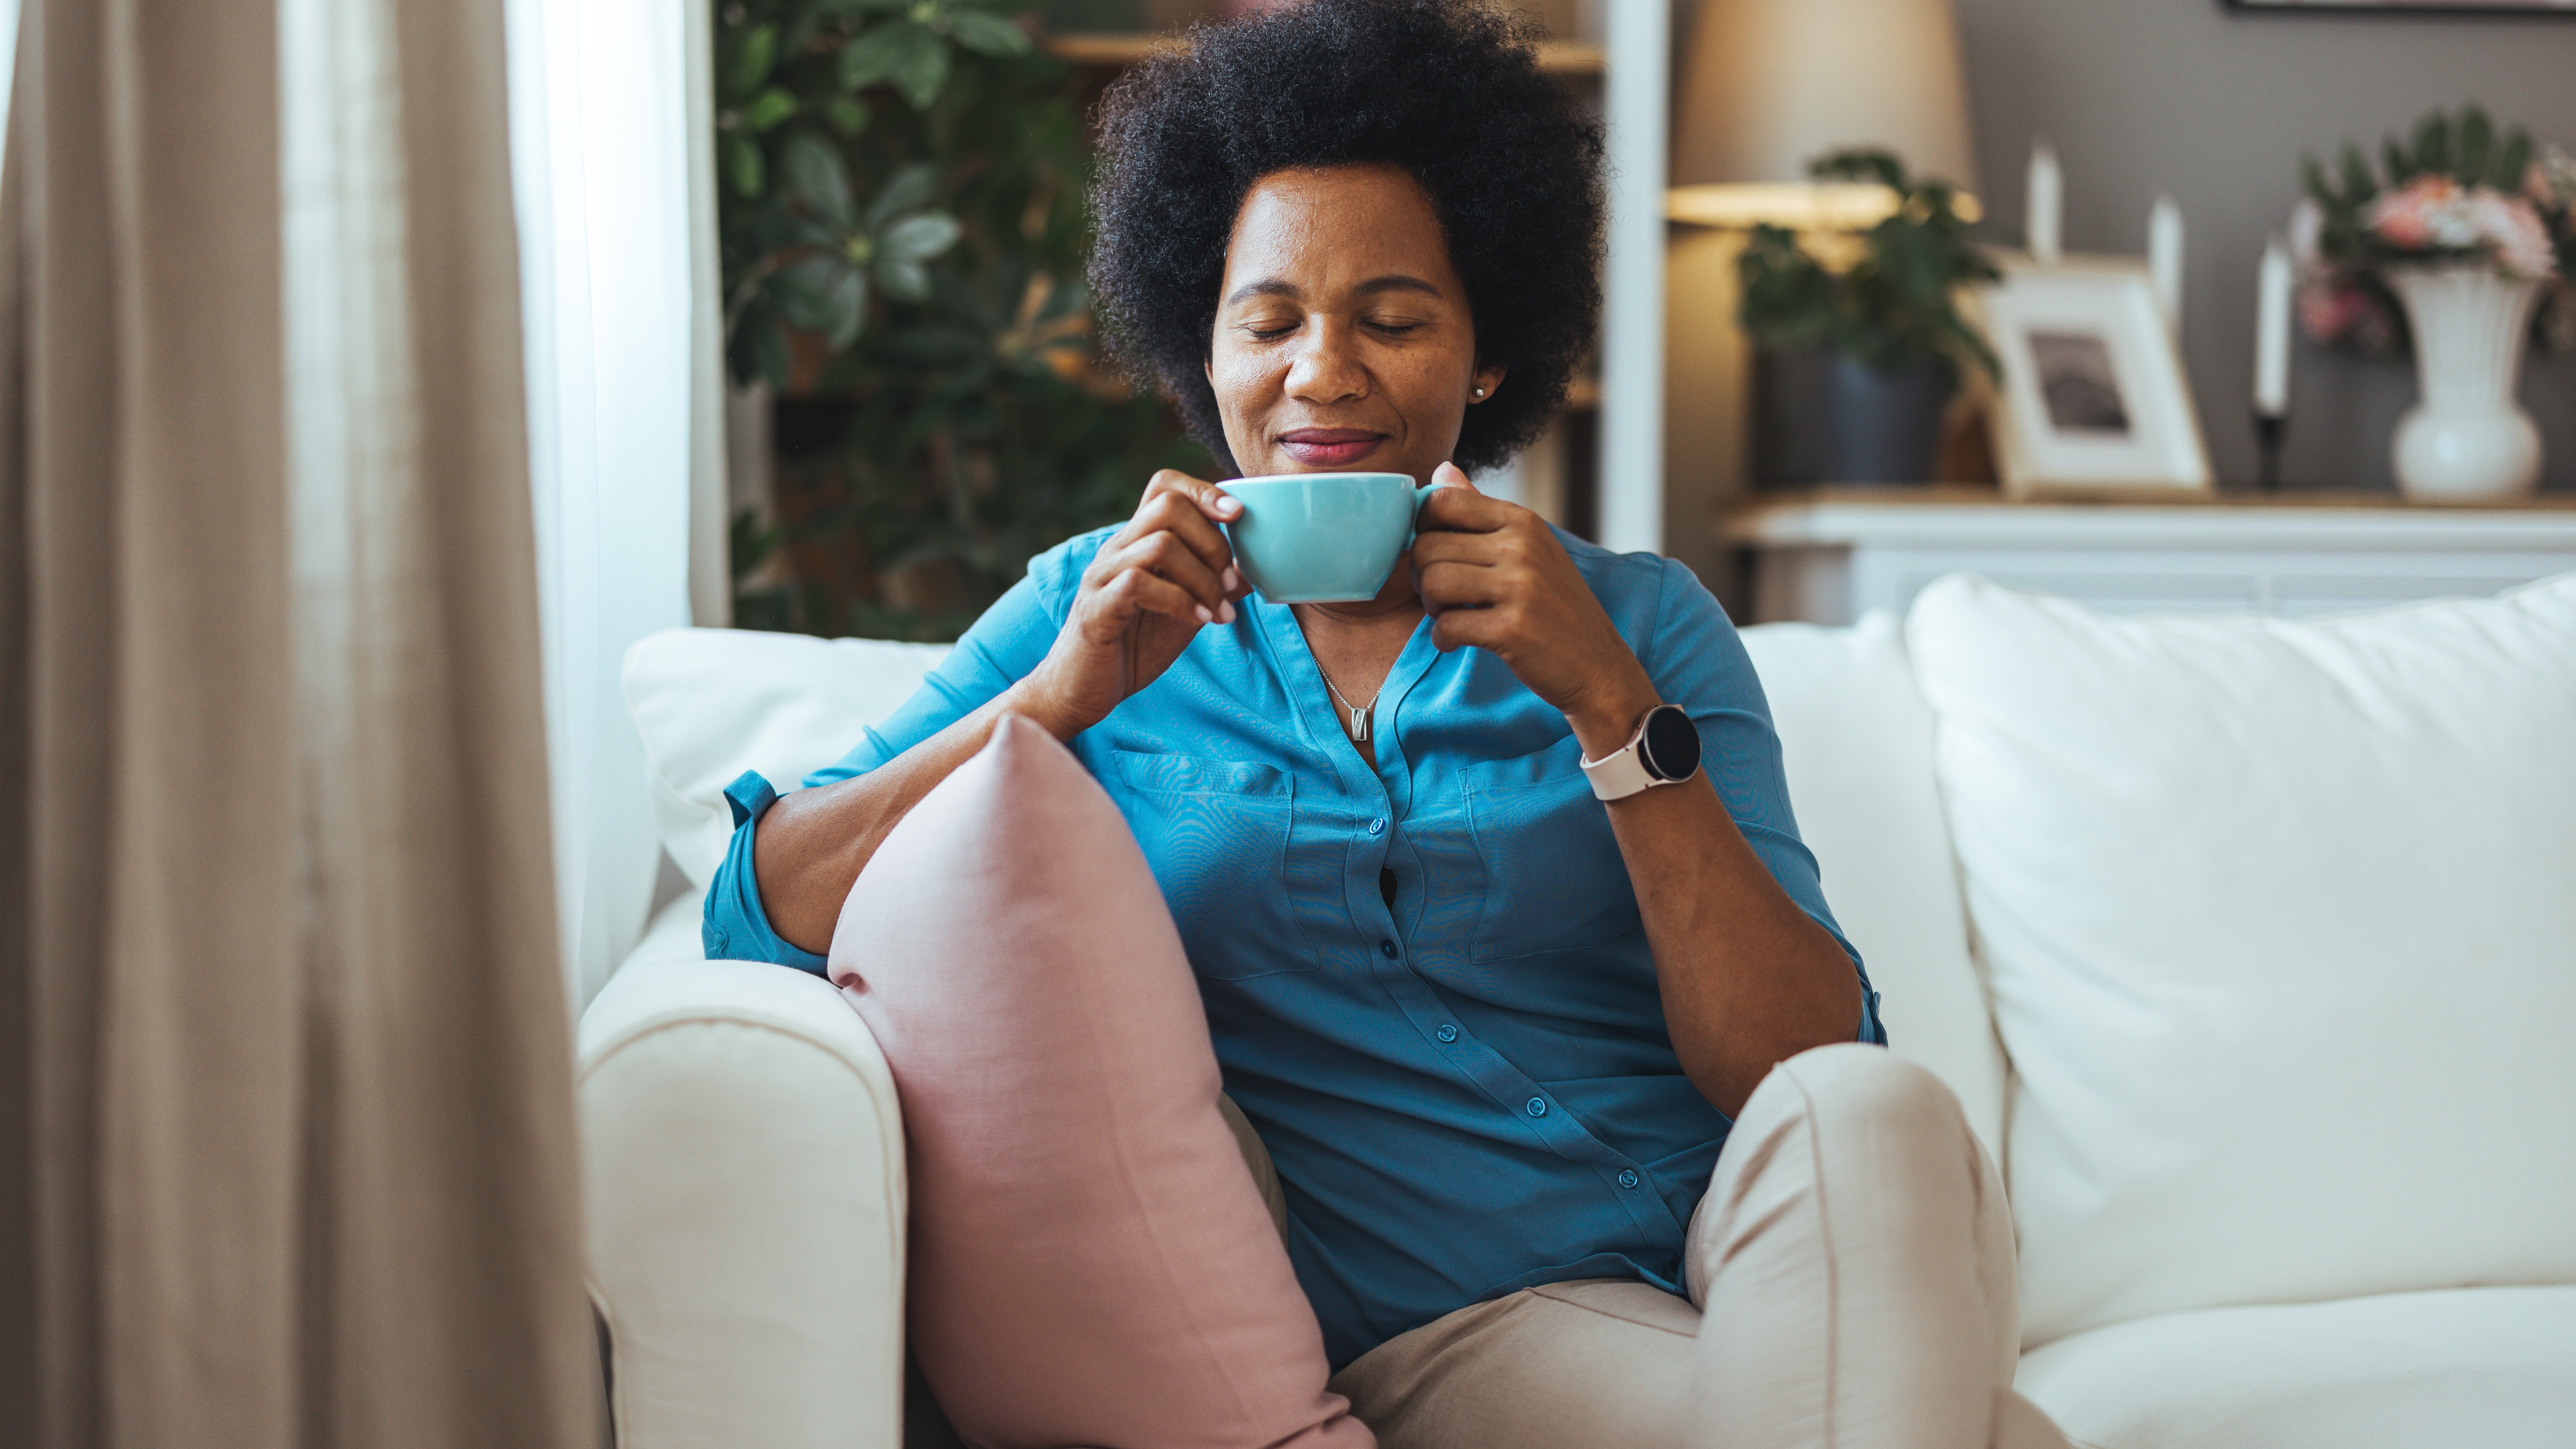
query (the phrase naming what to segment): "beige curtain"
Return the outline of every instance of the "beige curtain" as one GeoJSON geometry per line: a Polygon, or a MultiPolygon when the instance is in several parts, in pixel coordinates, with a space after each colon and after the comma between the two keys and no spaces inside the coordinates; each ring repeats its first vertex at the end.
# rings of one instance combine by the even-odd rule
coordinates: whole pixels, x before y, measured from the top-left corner
{"type": "Polygon", "coordinates": [[[581,1290],[567,1023],[556,957],[499,0],[26,0],[0,218],[0,1442],[41,1446],[570,1446],[596,1443],[596,1361],[581,1290]]]}

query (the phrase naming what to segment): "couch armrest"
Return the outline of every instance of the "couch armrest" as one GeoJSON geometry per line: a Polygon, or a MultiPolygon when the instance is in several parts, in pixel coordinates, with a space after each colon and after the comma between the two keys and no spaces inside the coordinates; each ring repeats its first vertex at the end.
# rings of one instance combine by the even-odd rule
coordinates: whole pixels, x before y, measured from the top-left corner
{"type": "Polygon", "coordinates": [[[902,1441],[905,1152],[894,1079],[859,1016],[820,978],[769,964],[678,959],[640,951],[608,983],[580,1021],[577,1090],[585,1173],[592,1291],[611,1331],[612,1407],[620,1449],[707,1449],[740,1445],[893,1448],[902,1441]]]}

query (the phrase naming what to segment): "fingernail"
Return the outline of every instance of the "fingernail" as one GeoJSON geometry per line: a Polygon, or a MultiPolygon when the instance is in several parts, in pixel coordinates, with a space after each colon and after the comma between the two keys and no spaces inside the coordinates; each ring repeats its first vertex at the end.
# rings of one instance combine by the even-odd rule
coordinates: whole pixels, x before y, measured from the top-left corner
{"type": "Polygon", "coordinates": [[[1236,566],[1230,564],[1224,571],[1221,582],[1225,591],[1231,593],[1239,589],[1241,582],[1241,576],[1236,566]]]}
{"type": "Polygon", "coordinates": [[[1241,512],[1242,506],[1239,500],[1230,495],[1220,495],[1217,505],[1217,510],[1222,514],[1229,517],[1233,516],[1241,512]]]}
{"type": "Polygon", "coordinates": [[[1205,605],[1199,605],[1195,607],[1195,612],[1199,620],[1203,623],[1215,623],[1215,617],[1205,605]]]}
{"type": "Polygon", "coordinates": [[[1237,619],[1237,611],[1233,603],[1229,601],[1221,605],[1220,622],[1230,625],[1237,619]]]}

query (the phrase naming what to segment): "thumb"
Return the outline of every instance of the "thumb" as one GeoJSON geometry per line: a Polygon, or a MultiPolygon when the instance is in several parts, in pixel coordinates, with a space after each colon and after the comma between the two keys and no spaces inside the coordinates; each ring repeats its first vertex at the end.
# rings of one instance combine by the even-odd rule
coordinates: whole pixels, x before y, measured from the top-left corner
{"type": "Polygon", "coordinates": [[[1458,487],[1482,497],[1481,490],[1476,488],[1469,476],[1454,463],[1443,461],[1435,470],[1432,481],[1435,486],[1458,487]]]}

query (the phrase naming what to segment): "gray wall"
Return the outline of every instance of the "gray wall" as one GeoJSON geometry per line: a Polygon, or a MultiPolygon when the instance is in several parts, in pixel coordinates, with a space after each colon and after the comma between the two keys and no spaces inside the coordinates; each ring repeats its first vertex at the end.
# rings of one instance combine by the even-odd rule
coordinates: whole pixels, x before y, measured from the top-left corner
{"type": "MultiPolygon", "coordinates": [[[[2576,18],[2246,14],[2222,9],[2216,0],[1957,0],[1988,212],[1998,233],[2019,237],[2023,216],[2021,179],[2034,135],[2054,142],[2066,177],[2064,240],[2068,250],[2143,253],[2146,212],[2159,189],[2174,194],[2187,220],[2184,356],[2221,486],[2240,486],[2255,475],[2249,422],[2256,264],[2267,232],[2279,229],[2296,194],[2300,152],[2330,156],[2349,137],[2375,156],[2382,134],[2408,129],[2425,110],[2479,100],[2503,123],[2576,147],[2576,18]]],[[[2292,419],[2283,472],[2291,486],[2391,490],[2388,443],[2397,415],[2414,400],[2411,365],[2328,354],[2301,339],[2293,358],[2292,419]]],[[[2521,394],[2545,434],[2545,488],[2576,489],[2576,357],[2533,358],[2521,394]]]]}

